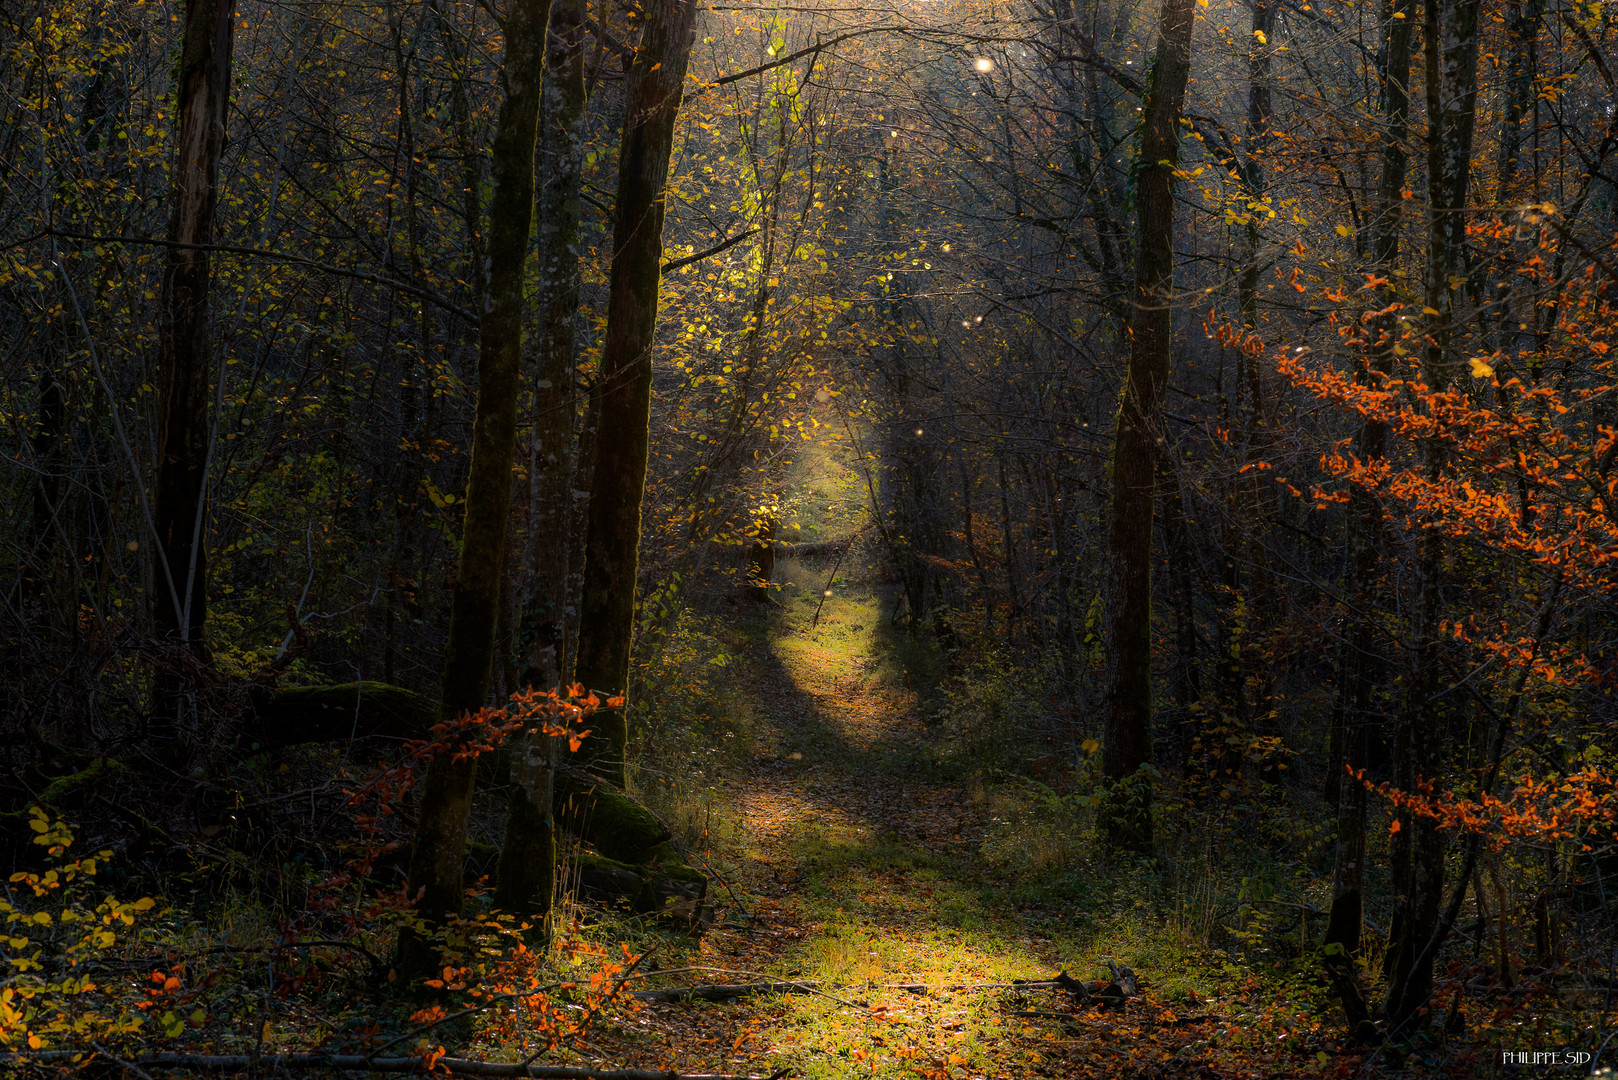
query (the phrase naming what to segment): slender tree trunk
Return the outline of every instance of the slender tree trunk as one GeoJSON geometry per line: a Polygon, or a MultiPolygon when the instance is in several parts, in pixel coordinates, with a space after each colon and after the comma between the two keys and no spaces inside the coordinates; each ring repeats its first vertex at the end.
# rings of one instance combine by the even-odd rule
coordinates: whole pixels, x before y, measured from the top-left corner
{"type": "Polygon", "coordinates": [[[450,68],[450,113],[460,158],[461,184],[461,214],[467,234],[468,279],[476,296],[483,296],[487,285],[485,278],[488,271],[486,245],[481,209],[483,159],[472,117],[472,108],[467,86],[469,75],[458,28],[452,23],[440,0],[428,0],[437,22],[442,46],[450,68]]]}
{"type": "Polygon", "coordinates": [[[1495,204],[1504,205],[1514,201],[1515,181],[1524,138],[1524,122],[1531,112],[1535,98],[1534,84],[1538,66],[1538,35],[1543,12],[1543,0],[1506,0],[1506,100],[1498,150],[1495,191],[1495,204]]]}
{"type": "MultiPolygon", "coordinates": [[[[538,295],[535,303],[539,323],[532,362],[533,415],[529,473],[529,519],[524,557],[526,593],[519,636],[523,662],[518,684],[541,689],[561,688],[566,681],[566,617],[571,515],[572,448],[575,416],[575,325],[579,305],[580,131],[585,101],[583,74],[585,21],[584,0],[554,0],[551,12],[535,171],[541,176],[537,200],[538,295]]],[[[496,907],[543,924],[548,919],[555,883],[555,831],[551,809],[556,747],[553,738],[530,733],[514,749],[512,784],[505,835],[497,866],[496,907]]]]}
{"type": "MultiPolygon", "coordinates": [[[[1334,855],[1333,898],[1321,952],[1327,976],[1339,995],[1353,1036],[1365,1042],[1376,1038],[1356,972],[1362,932],[1367,793],[1358,776],[1348,777],[1346,769],[1362,772],[1367,762],[1374,691],[1380,677],[1373,610],[1376,600],[1375,578],[1382,538],[1380,502],[1370,493],[1357,489],[1351,496],[1349,519],[1350,578],[1345,591],[1350,598],[1339,676],[1338,704],[1333,716],[1334,736],[1341,757],[1331,763],[1328,791],[1337,804],[1337,840],[1334,855]]],[[[1386,33],[1381,78],[1386,137],[1371,240],[1372,270],[1377,277],[1390,278],[1398,258],[1403,201],[1408,172],[1409,88],[1413,26],[1413,0],[1386,0],[1382,12],[1386,33]]],[[[1400,325],[1392,313],[1371,320],[1361,380],[1371,384],[1392,373],[1400,325]]],[[[1366,420],[1356,435],[1356,452],[1368,463],[1386,456],[1387,427],[1378,420],[1366,420]]],[[[1389,284],[1376,290],[1373,310],[1388,310],[1395,301],[1389,284]]]]}
{"type": "MultiPolygon", "coordinates": [[[[5,612],[17,621],[16,637],[9,645],[19,646],[33,628],[33,618],[48,615],[51,603],[47,595],[53,578],[51,562],[62,534],[62,480],[68,450],[68,403],[61,355],[52,326],[42,337],[44,360],[37,381],[37,428],[29,439],[37,478],[32,488],[32,509],[19,549],[23,552],[18,579],[11,588],[5,612]]],[[[21,656],[11,655],[7,661],[18,661],[21,656]]]]}
{"type": "MultiPolygon", "coordinates": [[[[1271,665],[1254,664],[1251,658],[1262,654],[1268,642],[1268,626],[1279,607],[1265,540],[1266,527],[1278,512],[1277,487],[1255,468],[1241,478],[1242,505],[1240,514],[1248,570],[1245,590],[1241,591],[1244,626],[1240,660],[1235,664],[1239,681],[1235,692],[1242,729],[1278,739],[1284,734],[1270,706],[1269,682],[1274,679],[1271,665]]],[[[1249,63],[1248,112],[1245,128],[1245,180],[1252,204],[1243,237],[1244,255],[1240,286],[1242,322],[1250,340],[1259,336],[1258,296],[1268,184],[1267,157],[1273,141],[1273,60],[1276,53],[1276,16],[1281,6],[1274,0],[1259,0],[1253,5],[1249,63]]],[[[1263,375],[1264,359],[1245,348],[1237,356],[1242,368],[1246,407],[1244,440],[1249,463],[1268,459],[1274,446],[1263,375]]],[[[1278,742],[1277,750],[1266,752],[1258,767],[1259,781],[1278,788],[1284,765],[1278,742]]]]}
{"type": "MultiPolygon", "coordinates": [[[[1428,0],[1424,27],[1428,126],[1428,185],[1430,201],[1426,282],[1426,342],[1422,362],[1423,376],[1432,390],[1441,391],[1449,383],[1456,299],[1460,292],[1472,152],[1476,121],[1479,0],[1428,0]]],[[[1390,1033],[1402,1037],[1425,1022],[1433,986],[1434,937],[1439,933],[1447,840],[1430,817],[1402,812],[1399,817],[1408,847],[1403,876],[1395,881],[1397,933],[1391,940],[1387,1007],[1390,1033]]],[[[1422,538],[1413,617],[1408,633],[1409,670],[1396,741],[1396,785],[1408,791],[1436,778],[1442,761],[1442,739],[1436,705],[1437,675],[1436,641],[1440,609],[1443,539],[1431,530],[1422,538]]],[[[1435,479],[1444,467],[1444,449],[1434,441],[1422,446],[1425,469],[1435,479]]]]}
{"type": "Polygon", "coordinates": [[[976,540],[974,521],[973,496],[974,478],[968,474],[965,458],[961,458],[958,465],[961,486],[962,520],[962,532],[967,551],[969,562],[973,568],[978,587],[979,599],[983,606],[983,632],[986,639],[994,637],[993,607],[993,593],[989,583],[986,569],[983,564],[976,540]]]}
{"type": "Polygon", "coordinates": [[[1160,460],[1164,544],[1174,600],[1175,658],[1173,673],[1173,737],[1170,741],[1180,775],[1187,775],[1194,728],[1195,708],[1202,698],[1195,609],[1195,594],[1192,582],[1193,553],[1185,516],[1177,460],[1160,460]]]}
{"type": "MultiPolygon", "coordinates": [[[[168,238],[177,245],[168,249],[162,286],[158,397],[157,461],[153,487],[153,515],[158,548],[154,551],[153,592],[154,631],[166,644],[179,645],[198,657],[206,657],[203,633],[206,611],[206,482],[210,437],[208,421],[212,353],[209,334],[211,264],[208,250],[218,192],[218,165],[225,143],[233,44],[234,0],[190,0],[186,5],[177,97],[179,119],[168,238]]],[[[170,669],[160,673],[154,685],[153,713],[157,730],[172,733],[185,709],[185,680],[170,669]]]]}
{"type": "Polygon", "coordinates": [[[1007,593],[1009,606],[1006,621],[1005,639],[1007,644],[1014,643],[1021,614],[1022,605],[1016,545],[1009,505],[1009,495],[1010,489],[1005,456],[997,455],[997,473],[1000,502],[1000,522],[1002,538],[1002,560],[1007,583],[1007,593]]]}
{"type": "MultiPolygon", "coordinates": [[[[1543,14],[1543,0],[1508,0],[1506,7],[1506,46],[1505,109],[1499,138],[1494,197],[1495,206],[1503,212],[1523,194],[1518,178],[1518,168],[1525,136],[1525,122],[1531,114],[1536,100],[1535,84],[1538,68],[1538,35],[1543,14]]],[[[1500,267],[1494,289],[1490,289],[1484,319],[1494,325],[1496,349],[1509,349],[1523,333],[1517,328],[1528,320],[1520,318],[1515,309],[1516,265],[1500,267]]],[[[1609,126],[1608,139],[1618,127],[1609,126]]],[[[1540,363],[1537,359],[1530,362],[1534,368],[1540,363]]]]}
{"type": "Polygon", "coordinates": [[[1152,844],[1150,785],[1142,775],[1152,762],[1151,573],[1156,470],[1163,394],[1167,385],[1171,357],[1173,258],[1173,172],[1177,166],[1180,116],[1189,72],[1195,0],[1164,0],[1150,87],[1144,107],[1142,146],[1137,181],[1138,233],[1130,358],[1114,446],[1107,635],[1106,707],[1104,768],[1115,796],[1104,826],[1110,843],[1129,850],[1150,852],[1152,844]]]}
{"type": "MultiPolygon", "coordinates": [[[[607,324],[601,359],[600,420],[588,520],[576,678],[590,688],[616,696],[626,692],[633,630],[642,500],[647,467],[652,379],[652,350],[658,300],[666,183],[675,125],[695,29],[696,0],[656,0],[648,5],[647,22],[628,77],[628,100],[620,158],[607,324]]],[[[584,747],[594,771],[619,784],[624,781],[628,736],[626,712],[619,708],[600,711],[591,718],[595,734],[584,747]]]]}
{"type": "MultiPolygon", "coordinates": [[[[478,390],[458,575],[454,587],[440,703],[441,719],[451,721],[486,705],[491,681],[511,497],[522,338],[523,269],[528,250],[534,186],[533,163],[549,0],[513,0],[504,28],[506,53],[501,75],[504,94],[493,143],[487,290],[481,306],[478,390]]],[[[424,784],[418,825],[407,879],[419,913],[431,927],[460,912],[463,896],[462,869],[477,759],[443,754],[430,761],[424,784]]],[[[433,960],[427,941],[413,934],[403,934],[398,965],[406,979],[419,975],[433,960]]]]}
{"type": "MultiPolygon", "coordinates": [[[[1249,200],[1248,220],[1243,229],[1242,264],[1238,280],[1239,308],[1244,327],[1249,334],[1257,332],[1257,294],[1260,275],[1259,257],[1262,240],[1261,223],[1267,218],[1261,206],[1267,190],[1267,179],[1264,156],[1272,140],[1270,129],[1273,119],[1273,95],[1270,83],[1275,44],[1268,39],[1275,34],[1275,16],[1279,6],[1274,0],[1257,0],[1252,9],[1252,36],[1248,44],[1249,58],[1248,113],[1245,128],[1245,160],[1242,166],[1242,176],[1249,200]]],[[[1255,359],[1239,352],[1252,422],[1261,422],[1262,413],[1260,369],[1255,359]]]]}

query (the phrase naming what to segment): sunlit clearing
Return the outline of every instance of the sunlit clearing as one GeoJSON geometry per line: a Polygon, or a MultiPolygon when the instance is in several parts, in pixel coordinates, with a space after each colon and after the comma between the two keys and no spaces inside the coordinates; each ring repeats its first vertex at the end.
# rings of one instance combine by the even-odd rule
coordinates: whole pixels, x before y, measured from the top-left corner
{"type": "Polygon", "coordinates": [[[974,69],[980,73],[987,73],[993,70],[994,64],[992,60],[986,57],[980,57],[974,61],[974,69]]]}

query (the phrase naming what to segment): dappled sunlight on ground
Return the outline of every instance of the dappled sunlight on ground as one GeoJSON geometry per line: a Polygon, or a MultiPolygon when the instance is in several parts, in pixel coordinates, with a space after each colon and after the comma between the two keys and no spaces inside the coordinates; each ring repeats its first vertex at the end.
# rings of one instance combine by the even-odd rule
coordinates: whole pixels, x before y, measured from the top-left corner
{"type": "MultiPolygon", "coordinates": [[[[601,1039],[602,1060],[766,1076],[784,1068],[806,1078],[893,1076],[962,1080],[1037,1075],[1114,1077],[1160,1075],[1140,1067],[1187,1049],[1207,1016],[1181,1017],[1145,997],[1118,1014],[1078,1010],[1064,992],[1047,986],[1010,987],[1016,981],[1047,980],[1068,964],[1079,977],[1095,978],[1097,962],[1080,940],[1076,897],[1017,905],[1014,879],[982,850],[997,805],[940,759],[938,731],[928,727],[895,648],[902,634],[883,622],[892,609],[867,539],[830,565],[781,560],[770,603],[745,610],[725,640],[743,659],[749,708],[757,721],[751,758],[725,795],[740,825],[714,896],[723,917],[671,974],[647,985],[813,980],[814,992],[751,996],[723,1003],[653,1004],[601,1039]]],[[[802,484],[809,502],[830,512],[840,499],[839,530],[823,536],[824,517],[802,517],[804,539],[837,539],[863,509],[863,491],[840,491],[828,472],[802,484]]],[[[1183,1056],[1172,1075],[1201,1076],[1194,1060],[1183,1056]]]]}
{"type": "Polygon", "coordinates": [[[930,732],[895,666],[882,653],[880,596],[871,578],[851,572],[811,628],[819,591],[784,589],[777,606],[756,616],[768,625],[750,647],[751,693],[760,722],[754,758],[732,792],[743,835],[718,896],[726,916],[682,963],[701,965],[647,985],[814,980],[812,993],[755,996],[720,1004],[652,1004],[600,1039],[602,1059],[660,1067],[768,1075],[786,1067],[808,1079],[878,1076],[963,1080],[1029,1076],[1208,1076],[1189,1054],[1211,1019],[1206,1010],[1171,1010],[1147,995],[1119,1014],[1076,1009],[1063,991],[1044,986],[1014,987],[1015,980],[1047,980],[1068,964],[1081,976],[1094,977],[1094,959],[1075,952],[1072,936],[1053,937],[1055,923],[1009,904],[1006,879],[979,854],[992,805],[935,767],[930,732]]]}

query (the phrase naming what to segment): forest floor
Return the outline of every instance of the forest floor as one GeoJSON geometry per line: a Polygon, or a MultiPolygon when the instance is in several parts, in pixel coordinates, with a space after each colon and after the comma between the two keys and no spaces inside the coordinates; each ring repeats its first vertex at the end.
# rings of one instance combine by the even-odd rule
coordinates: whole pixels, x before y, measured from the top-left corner
{"type": "MultiPolygon", "coordinates": [[[[649,680],[666,697],[643,705],[651,761],[666,771],[642,775],[638,786],[711,873],[716,922],[698,937],[585,913],[577,925],[615,954],[623,945],[643,956],[632,984],[638,990],[793,981],[814,982],[814,993],[761,993],[721,1002],[647,1002],[600,1018],[585,1038],[552,1062],[820,1080],[872,1076],[980,1080],[1033,1076],[1193,1080],[1501,1075],[1496,1042],[1570,1046],[1587,1035],[1551,993],[1467,1002],[1472,1026],[1447,1022],[1458,993],[1449,988],[1443,1028],[1399,1056],[1345,1044],[1343,1015],[1320,978],[1313,944],[1332,836],[1330,816],[1274,798],[1163,798],[1157,860],[1108,860],[1093,847],[1085,802],[1095,744],[1046,746],[1027,721],[1023,675],[991,660],[951,667],[927,632],[906,633],[868,526],[871,487],[849,446],[800,452],[780,513],[801,540],[850,540],[845,557],[809,563],[778,561],[768,604],[709,597],[681,658],[649,680]],[[1140,985],[1122,1006],[1082,1002],[1049,982],[1061,972],[1098,989],[1111,980],[1109,961],[1132,968],[1140,985]]],[[[1446,988],[1478,974],[1476,963],[1448,968],[1446,988]]],[[[504,1058],[513,1047],[483,1046],[504,1058]]]]}
{"type": "Polygon", "coordinates": [[[908,1076],[936,1077],[1322,1075],[1312,1037],[1255,1069],[1209,1068],[1201,1052],[1245,1020],[1177,978],[1166,981],[1126,945],[1075,933],[1074,913],[1059,897],[1019,896],[1013,879],[981,855],[994,806],[972,782],[940,771],[929,743],[935,738],[895,665],[882,652],[886,603],[873,582],[853,572],[821,610],[819,590],[790,590],[750,641],[750,686],[759,720],[751,762],[731,793],[740,831],[714,897],[724,916],[677,965],[706,967],[647,982],[647,986],[817,979],[821,994],[754,996],[726,1003],[649,1004],[593,1041],[601,1060],[695,1072],[770,1074],[786,1068],[803,1077],[908,1076]],[[1143,989],[1120,1010],[1078,1006],[1063,989],[997,986],[1019,980],[1048,980],[1064,969],[1079,980],[1107,979],[1106,958],[1136,967],[1143,989]]]}

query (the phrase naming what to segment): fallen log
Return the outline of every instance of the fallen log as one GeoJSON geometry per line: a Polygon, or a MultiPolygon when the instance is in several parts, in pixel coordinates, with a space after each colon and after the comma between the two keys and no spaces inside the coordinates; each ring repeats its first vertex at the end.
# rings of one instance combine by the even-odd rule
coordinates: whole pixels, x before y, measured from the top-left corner
{"type": "Polygon", "coordinates": [[[403,740],[426,739],[438,718],[437,704],[409,690],[383,682],[367,681],[353,683],[277,688],[255,687],[250,696],[250,707],[243,718],[242,740],[265,747],[276,748],[312,743],[377,738],[403,740]]]}
{"type": "MultiPolygon", "coordinates": [[[[144,1055],[125,1059],[108,1054],[101,1055],[111,1062],[127,1069],[183,1069],[236,1072],[262,1068],[274,1073],[293,1068],[317,1068],[381,1073],[455,1075],[482,1077],[526,1077],[544,1080],[780,1080],[786,1070],[779,1071],[767,1077],[738,1074],[688,1074],[667,1070],[524,1064],[520,1062],[493,1062],[447,1057],[438,1058],[430,1068],[422,1056],[375,1058],[359,1055],[309,1053],[217,1055],[169,1053],[144,1055]]],[[[19,1065],[86,1064],[96,1055],[65,1050],[0,1054],[0,1063],[19,1065]]]]}
{"type": "Polygon", "coordinates": [[[721,984],[680,987],[663,990],[651,990],[633,991],[631,995],[642,1001],[672,1003],[693,1001],[720,1002],[761,994],[815,994],[820,992],[818,981],[792,981],[726,985],[721,984]]]}
{"type": "MultiPolygon", "coordinates": [[[[580,853],[574,868],[581,893],[599,901],[627,901],[636,913],[660,915],[682,921],[692,928],[707,929],[713,913],[704,903],[708,887],[708,878],[699,871],[678,861],[629,864],[592,853],[580,853]]],[[[560,869],[564,881],[568,867],[560,869]]]]}

